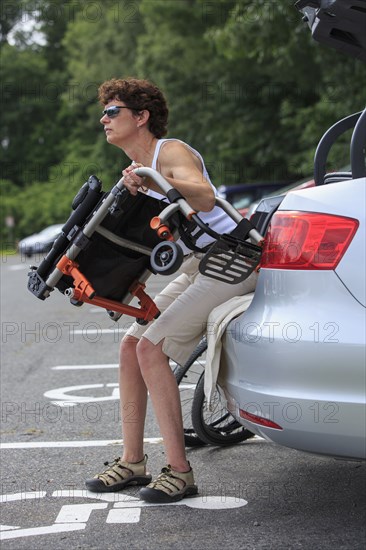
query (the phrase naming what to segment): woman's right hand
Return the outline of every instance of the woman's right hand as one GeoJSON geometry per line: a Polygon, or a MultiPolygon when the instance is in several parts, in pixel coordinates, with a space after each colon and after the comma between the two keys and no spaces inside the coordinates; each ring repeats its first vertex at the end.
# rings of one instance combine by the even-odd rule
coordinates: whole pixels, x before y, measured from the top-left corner
{"type": "Polygon", "coordinates": [[[144,166],[138,163],[133,162],[133,163],[122,171],[123,178],[124,176],[123,182],[125,186],[129,191],[132,195],[136,195],[140,188],[144,188],[144,178],[137,175],[134,171],[137,168],[144,166]]]}

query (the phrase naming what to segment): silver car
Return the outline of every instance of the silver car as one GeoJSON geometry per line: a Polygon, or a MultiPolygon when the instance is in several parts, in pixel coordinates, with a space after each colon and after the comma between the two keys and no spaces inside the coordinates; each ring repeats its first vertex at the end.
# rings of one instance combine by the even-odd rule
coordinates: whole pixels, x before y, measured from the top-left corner
{"type": "Polygon", "coordinates": [[[34,234],[19,241],[18,246],[18,250],[20,254],[29,257],[33,255],[46,253],[51,249],[53,244],[56,239],[61,233],[63,224],[54,224],[43,229],[40,233],[34,234]]]}
{"type": "Polygon", "coordinates": [[[365,458],[366,411],[365,402],[365,233],[366,178],[290,193],[283,201],[272,219],[267,236],[262,265],[253,302],[245,314],[231,322],[225,335],[223,360],[218,384],[224,392],[228,408],[236,418],[251,431],[276,443],[306,451],[337,456],[365,458]]]}
{"type": "MultiPolygon", "coordinates": [[[[258,218],[266,235],[259,277],[254,299],[247,311],[229,324],[225,337],[218,385],[224,403],[236,419],[249,430],[275,443],[308,452],[338,457],[366,459],[365,350],[366,319],[365,274],[366,227],[365,220],[366,190],[365,155],[366,111],[347,117],[330,129],[319,143],[315,160],[315,187],[291,193],[277,201],[271,202],[266,212],[259,212],[258,218]],[[323,171],[331,144],[340,134],[354,127],[351,145],[351,172],[325,175],[323,171]]],[[[320,38],[331,34],[322,32],[322,23],[335,24],[329,16],[323,18],[322,10],[307,7],[304,12],[314,33],[320,38]]],[[[342,29],[342,21],[337,21],[337,28],[342,29]]],[[[365,24],[366,14],[362,15],[365,24]]]]}

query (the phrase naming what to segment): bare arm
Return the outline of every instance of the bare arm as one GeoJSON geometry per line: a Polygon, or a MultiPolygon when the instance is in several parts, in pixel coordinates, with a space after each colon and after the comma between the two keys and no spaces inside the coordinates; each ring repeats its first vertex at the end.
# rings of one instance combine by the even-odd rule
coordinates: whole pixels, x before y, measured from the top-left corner
{"type": "MultiPolygon", "coordinates": [[[[177,141],[174,141],[165,143],[160,152],[158,162],[158,170],[172,186],[178,190],[186,199],[192,208],[198,211],[210,211],[214,207],[215,201],[215,197],[213,189],[203,174],[201,162],[185,145],[177,141]]],[[[129,178],[125,177],[126,185],[129,189],[131,193],[136,194],[138,187],[147,186],[157,192],[161,193],[160,187],[159,189],[150,178],[145,182],[135,174],[131,174],[131,166],[122,173],[128,174],[129,178]]]]}

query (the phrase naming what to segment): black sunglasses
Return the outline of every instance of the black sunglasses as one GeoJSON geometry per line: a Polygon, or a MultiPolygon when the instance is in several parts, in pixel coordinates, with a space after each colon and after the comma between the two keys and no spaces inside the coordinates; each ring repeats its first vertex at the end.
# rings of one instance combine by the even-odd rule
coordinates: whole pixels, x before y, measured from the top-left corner
{"type": "Polygon", "coordinates": [[[118,116],[119,112],[119,110],[124,108],[129,109],[129,107],[125,106],[112,106],[102,111],[103,116],[107,114],[108,118],[114,118],[118,116]]]}

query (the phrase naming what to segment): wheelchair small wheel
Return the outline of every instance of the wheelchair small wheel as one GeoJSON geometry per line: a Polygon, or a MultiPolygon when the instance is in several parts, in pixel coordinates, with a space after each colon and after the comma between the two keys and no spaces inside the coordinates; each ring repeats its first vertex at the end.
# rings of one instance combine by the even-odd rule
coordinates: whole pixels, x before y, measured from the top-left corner
{"type": "Polygon", "coordinates": [[[205,362],[205,352],[207,348],[206,339],[203,339],[183,366],[177,365],[173,371],[177,381],[180,393],[184,432],[185,445],[188,447],[196,447],[205,445],[204,441],[198,437],[192,425],[192,407],[194,395],[197,383],[204,370],[205,362]]]}
{"type": "Polygon", "coordinates": [[[184,256],[182,248],[174,242],[165,241],[158,244],[152,251],[150,261],[152,269],[156,273],[164,275],[170,275],[177,271],[182,264],[184,256]]]}
{"type": "Polygon", "coordinates": [[[137,325],[138,323],[139,325],[144,326],[148,324],[148,321],[144,319],[140,318],[136,318],[137,325]]]}
{"type": "Polygon", "coordinates": [[[217,389],[212,397],[211,406],[212,411],[207,410],[204,392],[204,373],[202,373],[197,383],[192,406],[192,425],[198,438],[208,444],[219,446],[232,445],[254,437],[254,434],[247,429],[236,420],[222,405],[219,392],[217,389]]]}

